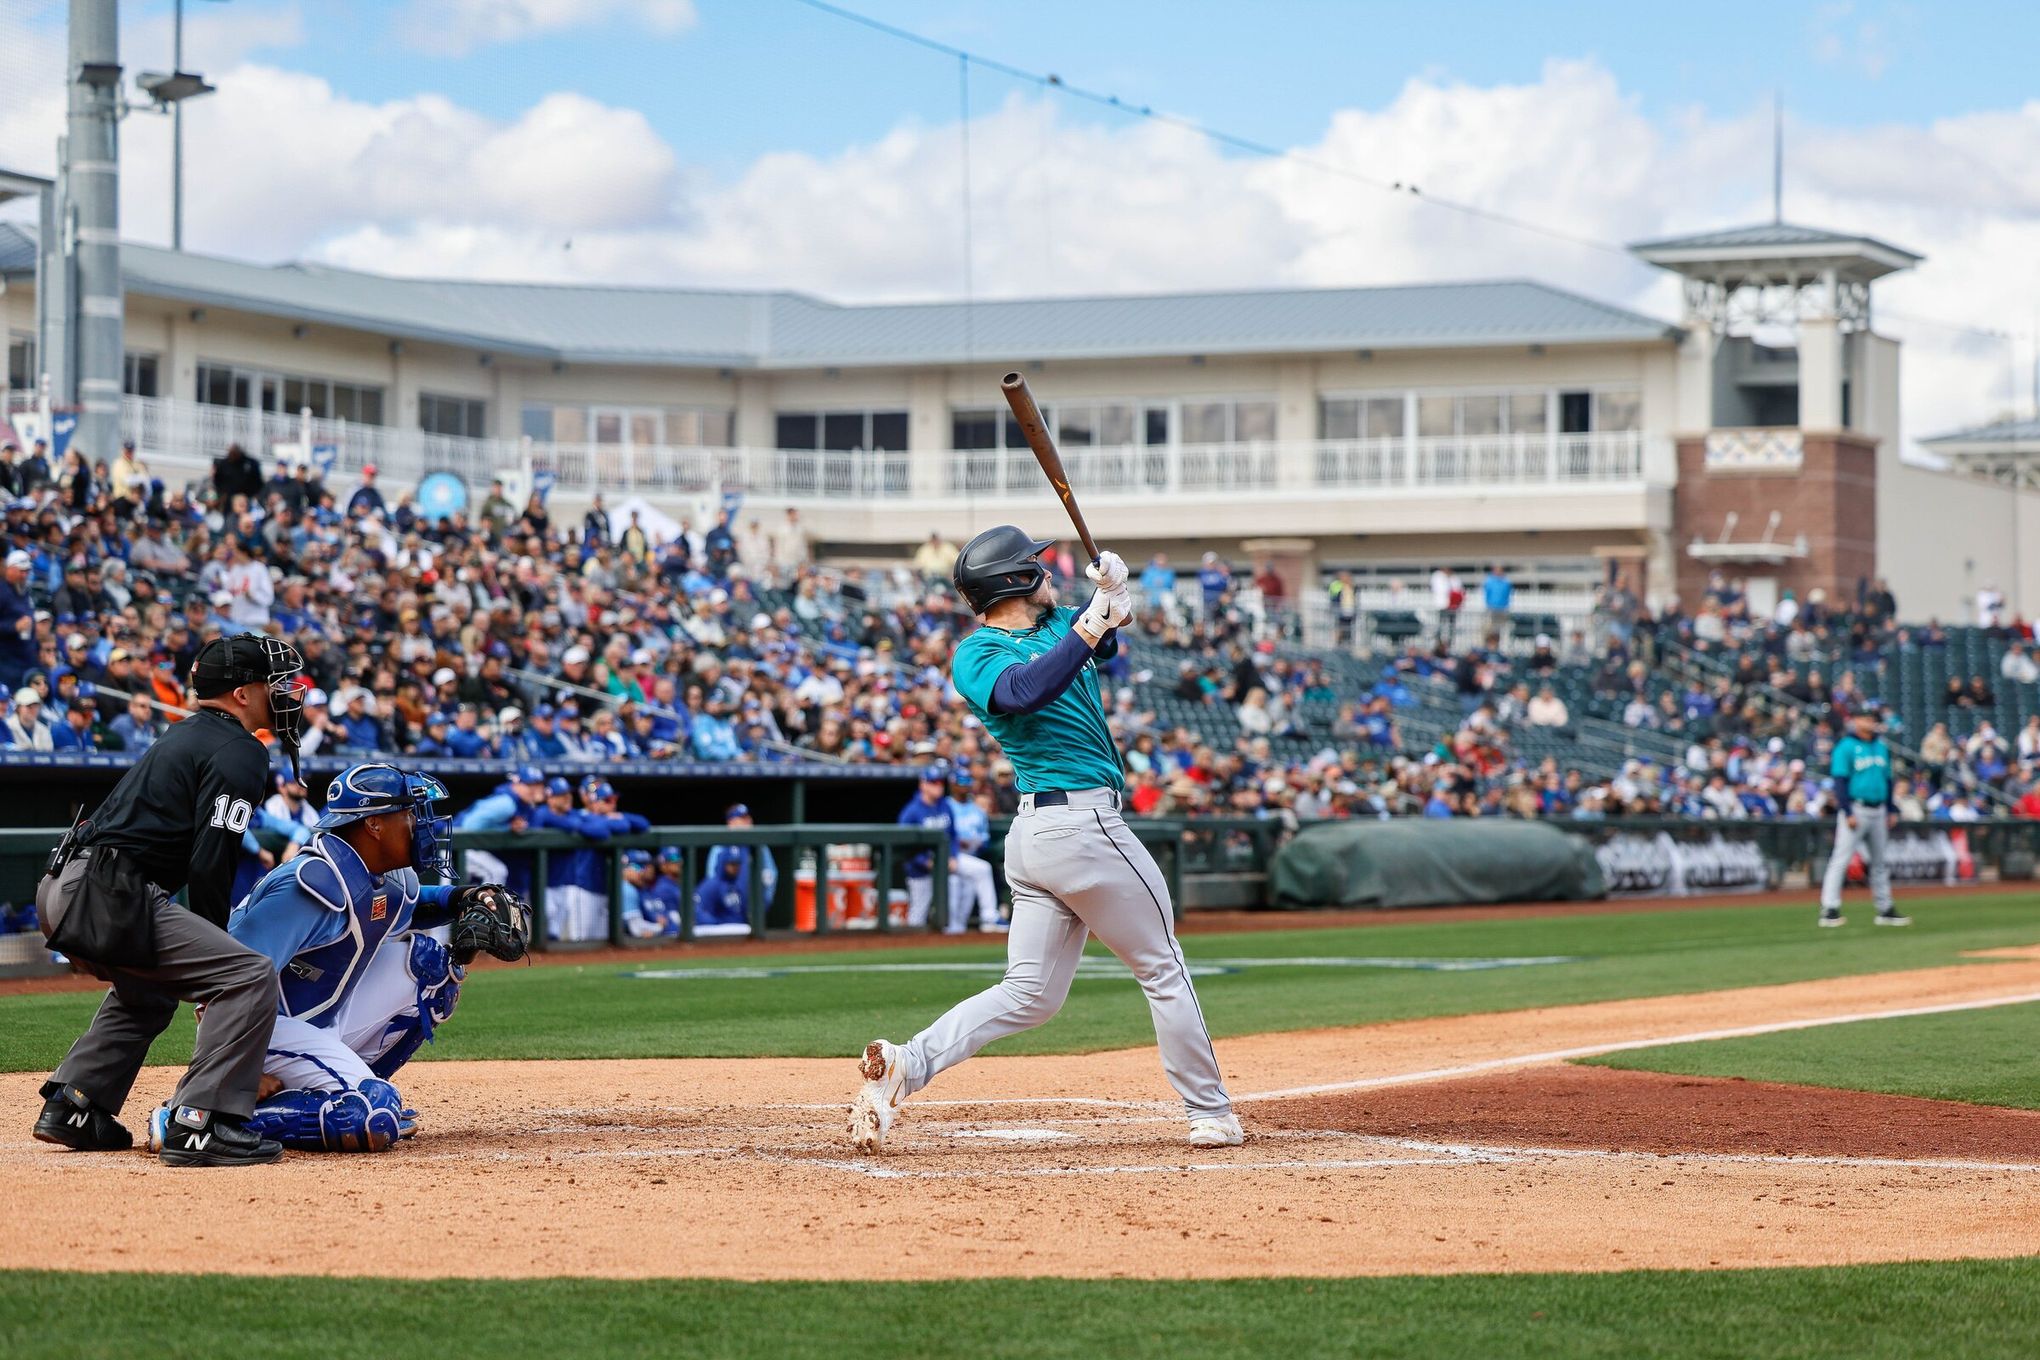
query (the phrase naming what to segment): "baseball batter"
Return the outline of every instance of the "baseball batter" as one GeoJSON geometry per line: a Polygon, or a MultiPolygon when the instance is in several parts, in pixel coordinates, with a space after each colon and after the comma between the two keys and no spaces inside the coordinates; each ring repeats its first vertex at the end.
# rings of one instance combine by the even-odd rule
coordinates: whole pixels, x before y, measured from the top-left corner
{"type": "Polygon", "coordinates": [[[1005,525],[974,537],[955,562],[953,583],[984,626],[958,643],[951,665],[954,684],[1012,762],[1022,800],[1006,842],[1006,868],[1013,899],[1006,974],[999,984],[960,1003],[904,1045],[874,1039],[859,1064],[865,1082],[850,1108],[849,1137],[859,1151],[880,1151],[902,1100],[995,1039],[1037,1026],[1056,1014],[1068,992],[1088,935],[1093,932],[1135,974],[1148,998],[1165,1074],[1184,1102],[1193,1146],[1238,1146],[1242,1137],[1177,940],[1165,882],[1153,859],[1122,821],[1122,759],[1106,723],[1093,661],[1112,654],[1132,608],[1123,561],[1108,551],[1086,572],[1098,588],[1084,611],[1058,606],[1056,587],[1038,558],[1052,544],[1005,525]]]}

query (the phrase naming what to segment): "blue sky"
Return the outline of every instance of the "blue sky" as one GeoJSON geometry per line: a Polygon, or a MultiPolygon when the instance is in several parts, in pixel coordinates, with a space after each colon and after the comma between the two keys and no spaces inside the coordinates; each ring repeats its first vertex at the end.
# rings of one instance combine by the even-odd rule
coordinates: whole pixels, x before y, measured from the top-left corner
{"type": "MultiPolygon", "coordinates": [[[[861,0],[850,7],[949,43],[1281,145],[1308,142],[1321,132],[1329,109],[1386,102],[1413,74],[1479,86],[1533,80],[1550,56],[1592,58],[1609,68],[1654,120],[1747,112],[1783,89],[1790,117],[1840,127],[1930,119],[2016,104],[2034,94],[2032,54],[2040,44],[2040,6],[1996,1],[1935,6],[1867,0],[1788,3],[1735,0],[1676,5],[1598,0],[1536,5],[1479,0],[1379,3],[1362,0],[1176,0],[1172,3],[1084,0],[861,0]]],[[[787,0],[695,0],[695,23],[676,34],[654,34],[619,18],[449,55],[419,50],[399,37],[414,0],[329,0],[303,9],[304,42],[253,53],[323,77],[350,96],[377,101],[431,90],[484,113],[507,118],[541,92],[568,90],[642,110],[689,162],[724,174],[771,150],[829,151],[880,135],[905,116],[946,123],[957,112],[955,63],[787,0]]],[[[1012,81],[977,71],[974,105],[987,108],[1011,91],[1012,81]]],[[[1070,117],[1113,121],[1118,115],[1073,105],[1070,117]]],[[[211,0],[186,0],[191,15],[218,8],[211,0]]],[[[167,14],[164,0],[128,9],[167,14]]]]}
{"type": "MultiPolygon", "coordinates": [[[[843,300],[1343,286],[1523,276],[1672,319],[1680,306],[1674,280],[1625,256],[1441,208],[1445,199],[1607,244],[1768,217],[1772,92],[1787,103],[1787,217],[1882,236],[1927,258],[1878,288],[1880,326],[1905,338],[1908,417],[1933,430],[2026,406],[2040,327],[2040,103],[2032,73],[2040,4],[1997,0],[1929,6],[1917,0],[1716,0],[1712,3],[1347,0],[851,0],[850,7],[940,41],[1292,152],[1270,161],[973,67],[968,176],[959,135],[957,62],[789,0],[187,0],[190,62],[221,86],[186,116],[187,248],[257,261],[309,260],[391,274],[801,290],[843,300]],[[1423,197],[1386,193],[1316,166],[1421,184],[1423,197]]],[[[0,0],[0,166],[48,174],[63,118],[63,0],[0,0]]],[[[123,124],[122,231],[139,242],[166,241],[169,155],[165,121],[139,114],[123,124]]],[[[168,66],[170,0],[122,0],[124,61],[131,71],[168,66]]]]}

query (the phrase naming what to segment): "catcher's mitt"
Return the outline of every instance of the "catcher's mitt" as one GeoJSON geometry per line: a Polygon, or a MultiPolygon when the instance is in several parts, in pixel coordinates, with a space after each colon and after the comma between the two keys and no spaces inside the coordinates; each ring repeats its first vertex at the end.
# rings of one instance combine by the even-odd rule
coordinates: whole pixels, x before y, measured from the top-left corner
{"type": "Polygon", "coordinates": [[[526,957],[532,930],[532,917],[530,905],[501,885],[459,887],[451,894],[450,903],[454,916],[451,946],[455,961],[464,966],[483,951],[507,962],[526,957]]]}

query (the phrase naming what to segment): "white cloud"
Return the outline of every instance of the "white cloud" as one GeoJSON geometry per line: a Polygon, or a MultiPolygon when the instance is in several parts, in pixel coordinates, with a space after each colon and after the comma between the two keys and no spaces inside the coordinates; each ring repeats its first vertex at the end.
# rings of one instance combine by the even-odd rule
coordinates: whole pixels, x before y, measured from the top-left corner
{"type": "Polygon", "coordinates": [[[547,33],[614,22],[631,22],[654,34],[669,36],[692,27],[697,18],[692,0],[417,0],[398,26],[406,43],[421,50],[457,56],[476,48],[519,41],[547,33]]]}
{"type": "MultiPolygon", "coordinates": [[[[1339,110],[1298,157],[1420,187],[1421,195],[1392,194],[1291,161],[1239,157],[1165,124],[1072,122],[1067,104],[1018,96],[972,122],[973,286],[978,297],[1531,277],[1671,318],[1679,297],[1673,279],[1621,255],[1455,213],[1427,200],[1450,199],[1531,219],[1568,234],[1611,242],[1769,217],[1769,111],[1653,120],[1601,65],[1559,61],[1523,85],[1484,87],[1414,78],[1382,106],[1339,110]]],[[[188,238],[197,248],[258,259],[307,258],[402,274],[801,289],[847,300],[957,297],[964,287],[960,138],[955,124],[904,123],[879,139],[830,155],[768,154],[726,184],[690,180],[674,149],[638,114],[575,95],[551,95],[505,123],[431,95],[377,103],[351,100],[309,76],[247,63],[220,73],[221,92],[188,113],[188,238]]],[[[1926,254],[1921,268],[1879,285],[1880,329],[1904,337],[1908,435],[1918,437],[1993,414],[2024,394],[2004,342],[1921,323],[1921,316],[2031,333],[2040,304],[2040,102],[1917,125],[1788,129],[1787,217],[1815,225],[1862,230],[1926,254]]],[[[158,120],[128,122],[124,210],[129,235],[159,241],[167,234],[167,141],[158,120]]],[[[54,103],[33,116],[0,108],[0,165],[27,128],[45,145],[62,117],[54,103]]]]}

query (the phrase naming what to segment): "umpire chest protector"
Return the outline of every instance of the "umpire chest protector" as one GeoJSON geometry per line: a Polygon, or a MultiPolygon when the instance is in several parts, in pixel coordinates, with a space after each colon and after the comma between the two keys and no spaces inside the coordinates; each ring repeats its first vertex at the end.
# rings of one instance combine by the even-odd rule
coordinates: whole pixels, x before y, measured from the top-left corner
{"type": "Polygon", "coordinates": [[[342,916],[343,932],[338,939],[295,954],[280,976],[281,1013],[314,1022],[331,1017],[385,937],[410,923],[415,905],[412,875],[399,871],[377,878],[369,873],[352,847],[336,836],[317,836],[309,849],[290,862],[299,892],[312,901],[342,916]]]}

